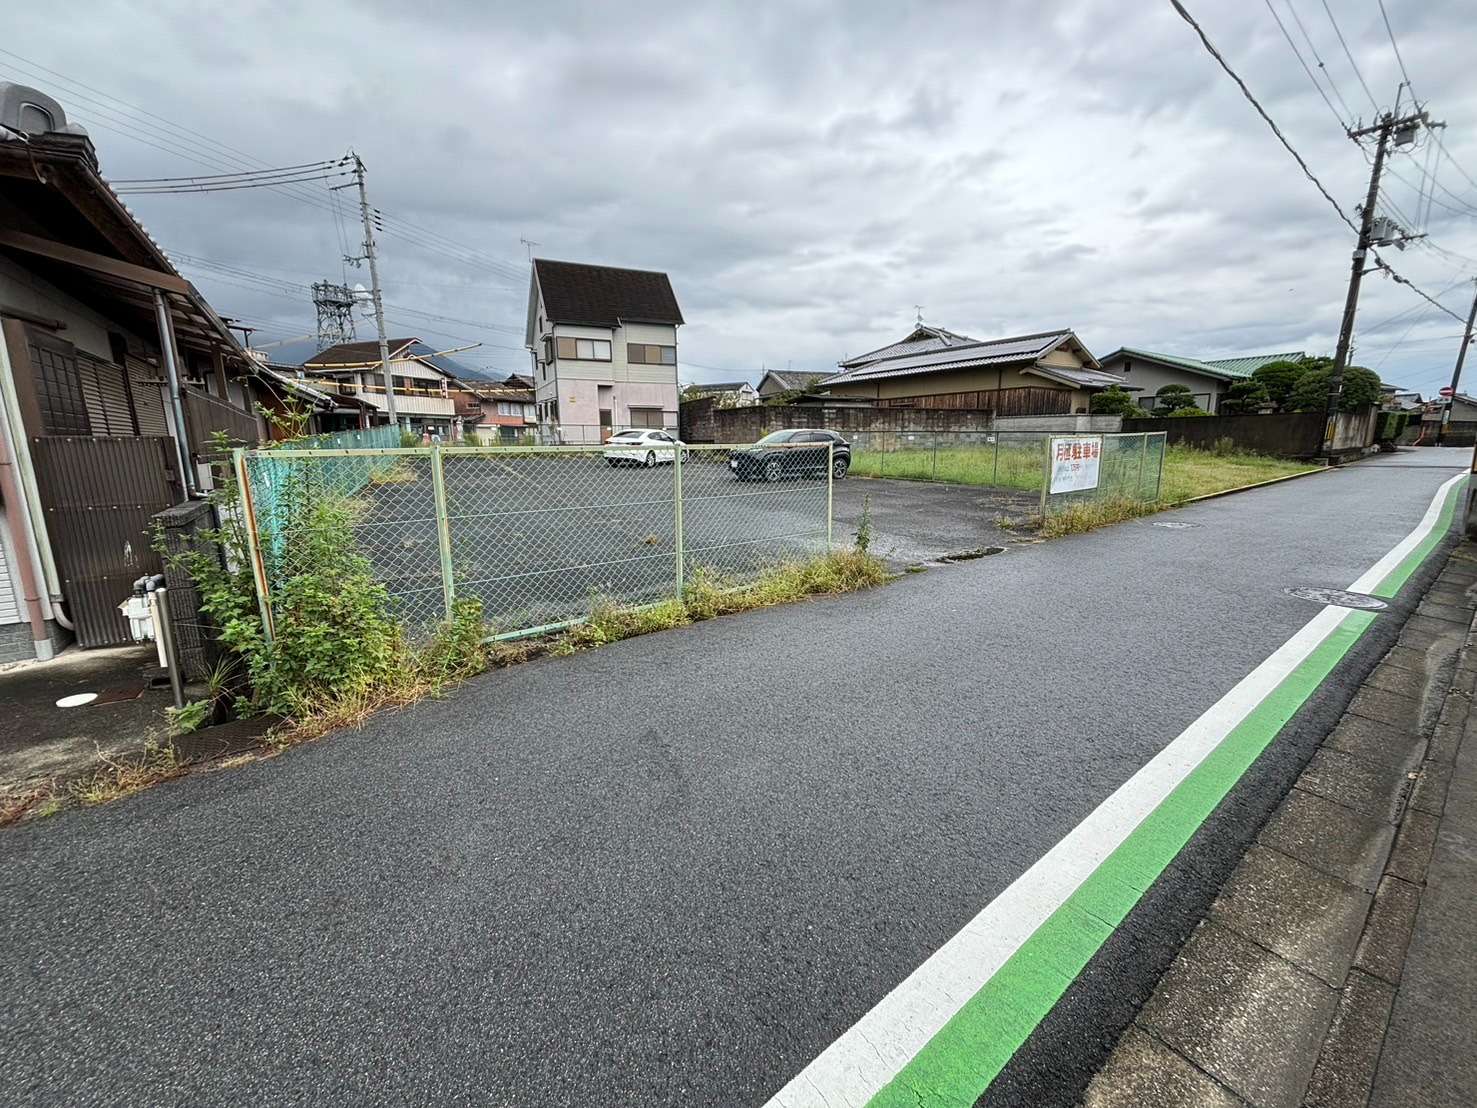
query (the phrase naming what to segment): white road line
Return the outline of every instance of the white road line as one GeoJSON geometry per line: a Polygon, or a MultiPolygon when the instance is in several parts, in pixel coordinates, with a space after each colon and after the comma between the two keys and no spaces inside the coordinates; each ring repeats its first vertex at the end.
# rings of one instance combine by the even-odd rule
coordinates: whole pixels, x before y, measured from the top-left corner
{"type": "MultiPolygon", "coordinates": [[[[1322,610],[1178,736],[768,1101],[769,1108],[861,1108],[905,1066],[1077,888],[1226,736],[1341,624],[1348,609],[1329,606],[1322,610]]],[[[1447,492],[1465,473],[1442,484],[1418,526],[1350,587],[1353,592],[1371,589],[1434,530],[1447,492]]]]}

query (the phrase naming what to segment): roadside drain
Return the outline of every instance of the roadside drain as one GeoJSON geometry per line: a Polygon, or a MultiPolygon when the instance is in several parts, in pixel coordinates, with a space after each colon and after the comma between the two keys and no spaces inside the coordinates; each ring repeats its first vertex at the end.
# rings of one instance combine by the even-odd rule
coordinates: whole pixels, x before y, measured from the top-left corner
{"type": "Polygon", "coordinates": [[[961,552],[952,553],[941,556],[938,560],[944,563],[953,563],[974,560],[984,557],[998,554],[1004,552],[1005,546],[990,546],[961,552]]]}
{"type": "Polygon", "coordinates": [[[1299,586],[1287,588],[1283,590],[1287,595],[1321,604],[1339,606],[1349,608],[1375,611],[1387,609],[1388,605],[1384,600],[1364,594],[1329,588],[1299,586]]]}

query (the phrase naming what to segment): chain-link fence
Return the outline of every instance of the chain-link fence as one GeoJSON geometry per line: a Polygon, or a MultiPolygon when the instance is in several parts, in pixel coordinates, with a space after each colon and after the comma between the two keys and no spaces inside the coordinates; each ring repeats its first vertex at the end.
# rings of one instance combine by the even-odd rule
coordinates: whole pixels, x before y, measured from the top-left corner
{"type": "Polygon", "coordinates": [[[1050,433],[1030,431],[890,431],[850,433],[852,472],[859,476],[877,477],[985,486],[1039,494],[1045,481],[1044,456],[1050,433]]]}
{"type": "Polygon", "coordinates": [[[1119,498],[1140,502],[1154,501],[1159,495],[1165,451],[1165,433],[1062,433],[1039,431],[905,431],[857,432],[850,435],[851,473],[861,476],[970,485],[996,490],[997,507],[1021,507],[1047,517],[1082,501],[1119,498]],[[1064,459],[1056,456],[1062,449],[1067,453],[1064,459]]]}
{"type": "Polygon", "coordinates": [[[1058,514],[1073,506],[1096,501],[1123,500],[1138,503],[1147,503],[1159,500],[1166,445],[1166,432],[1052,435],[1046,449],[1046,481],[1041,498],[1041,513],[1043,518],[1058,514]]]}
{"type": "Polygon", "coordinates": [[[822,553],[830,547],[832,474],[831,445],[754,447],[684,446],[667,449],[607,444],[593,447],[429,447],[397,449],[282,449],[238,451],[236,459],[261,594],[269,622],[280,618],[285,584],[311,569],[315,540],[326,525],[347,529],[409,632],[418,638],[447,616],[457,598],[477,598],[494,633],[524,632],[583,619],[601,601],[636,606],[680,595],[686,583],[700,573],[725,584],[739,584],[777,564],[822,553]]]}

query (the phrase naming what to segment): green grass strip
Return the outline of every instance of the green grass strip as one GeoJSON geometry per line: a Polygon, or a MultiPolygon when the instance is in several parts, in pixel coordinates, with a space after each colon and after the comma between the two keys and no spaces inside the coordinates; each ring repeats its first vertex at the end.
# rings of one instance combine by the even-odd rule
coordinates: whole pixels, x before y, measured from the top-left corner
{"type": "Polygon", "coordinates": [[[1459,495],[1466,487],[1469,478],[1465,477],[1449,489],[1436,525],[1428,536],[1394,569],[1371,591],[1371,595],[1389,598],[1395,596],[1434,548],[1447,537],[1459,495]]]}
{"type": "Polygon", "coordinates": [[[972,1106],[1105,941],[1262,752],[1375,620],[1373,612],[1352,611],[1133,831],[895,1077],[869,1101],[869,1107],[972,1106]]]}

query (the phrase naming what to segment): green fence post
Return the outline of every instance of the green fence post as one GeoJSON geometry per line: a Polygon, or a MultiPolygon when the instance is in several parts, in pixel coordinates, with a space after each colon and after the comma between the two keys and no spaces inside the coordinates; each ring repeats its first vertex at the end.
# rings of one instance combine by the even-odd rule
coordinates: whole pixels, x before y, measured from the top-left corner
{"type": "Polygon", "coordinates": [[[935,431],[932,436],[933,438],[933,450],[932,459],[931,480],[937,481],[938,442],[940,432],[935,431]]]}
{"type": "Polygon", "coordinates": [[[998,476],[1000,445],[1000,432],[997,430],[991,435],[994,442],[994,451],[992,477],[992,486],[998,486],[998,476]]]}
{"type": "Polygon", "coordinates": [[[269,591],[269,585],[261,552],[257,524],[247,467],[244,448],[235,448],[232,453],[249,556],[256,589],[260,616],[262,621],[264,642],[270,647],[274,636],[274,626],[269,591]]]}
{"type": "Polygon", "coordinates": [[[673,465],[675,570],[676,598],[681,602],[685,589],[685,565],[683,503],[683,449],[674,447],[673,465]]]}
{"type": "Polygon", "coordinates": [[[1162,476],[1167,448],[1167,432],[1160,432],[1155,434],[1160,440],[1159,463],[1156,479],[1156,485],[1154,497],[1156,501],[1160,498],[1162,491],[1162,476]]]}
{"type": "Polygon", "coordinates": [[[455,600],[449,518],[445,486],[442,447],[433,445],[430,450],[433,484],[433,490],[444,603],[446,615],[449,621],[453,616],[455,600]]]}
{"type": "Polygon", "coordinates": [[[1148,433],[1144,432],[1141,439],[1141,451],[1139,469],[1136,491],[1137,499],[1141,502],[1145,500],[1144,493],[1144,470],[1146,461],[1148,437],[1148,433]]]}

